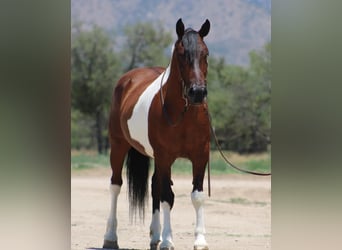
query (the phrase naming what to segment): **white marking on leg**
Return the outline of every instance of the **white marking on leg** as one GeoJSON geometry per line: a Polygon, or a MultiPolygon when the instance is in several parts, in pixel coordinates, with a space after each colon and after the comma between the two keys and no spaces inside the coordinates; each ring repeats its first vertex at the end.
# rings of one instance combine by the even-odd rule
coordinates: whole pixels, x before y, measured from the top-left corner
{"type": "Polygon", "coordinates": [[[207,243],[205,239],[205,235],[204,214],[204,206],[205,196],[203,192],[200,192],[196,190],[191,194],[191,200],[196,212],[196,218],[195,237],[195,241],[194,246],[201,247],[206,247],[207,243]]]}
{"type": "Polygon", "coordinates": [[[196,80],[200,79],[200,71],[201,73],[199,66],[199,60],[196,58],[195,57],[194,64],[194,69],[196,80]]]}
{"type": "Polygon", "coordinates": [[[170,248],[170,249],[174,246],[172,238],[172,232],[170,220],[170,213],[171,209],[169,203],[165,202],[163,202],[162,201],[161,206],[163,210],[163,215],[164,221],[162,235],[162,242],[160,248],[170,248]]]}
{"type": "Polygon", "coordinates": [[[107,226],[105,236],[104,234],[104,239],[110,241],[117,241],[117,202],[118,196],[120,192],[121,188],[121,186],[117,185],[113,184],[115,185],[110,185],[111,201],[111,207],[109,217],[107,222],[107,226]]]}
{"type": "Polygon", "coordinates": [[[155,244],[160,241],[162,240],[161,235],[161,229],[160,218],[160,214],[159,210],[155,210],[155,211],[152,216],[152,222],[151,220],[150,230],[151,244],[155,244]]]}

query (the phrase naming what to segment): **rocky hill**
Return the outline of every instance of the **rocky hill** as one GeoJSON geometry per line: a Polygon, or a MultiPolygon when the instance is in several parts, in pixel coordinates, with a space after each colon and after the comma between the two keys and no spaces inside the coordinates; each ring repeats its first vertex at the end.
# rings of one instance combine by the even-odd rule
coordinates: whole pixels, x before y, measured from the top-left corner
{"type": "Polygon", "coordinates": [[[140,21],[160,22],[176,37],[174,29],[176,21],[181,17],[186,27],[192,27],[198,30],[207,17],[211,23],[211,30],[206,40],[210,50],[211,55],[225,57],[226,62],[241,65],[247,65],[249,61],[248,52],[255,49],[259,49],[267,42],[271,40],[271,0],[199,0],[195,1],[175,0],[71,0],[71,21],[80,20],[87,24],[94,23],[110,31],[114,31],[117,36],[116,40],[120,43],[121,36],[123,27],[128,24],[133,24],[140,21]]]}

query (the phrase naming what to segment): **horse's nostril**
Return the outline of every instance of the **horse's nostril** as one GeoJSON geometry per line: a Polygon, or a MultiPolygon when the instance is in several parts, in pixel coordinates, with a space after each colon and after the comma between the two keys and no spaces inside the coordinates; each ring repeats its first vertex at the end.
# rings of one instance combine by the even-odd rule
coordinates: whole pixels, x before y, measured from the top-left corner
{"type": "Polygon", "coordinates": [[[189,97],[190,96],[194,96],[195,92],[194,88],[192,87],[191,87],[188,92],[189,97]]]}

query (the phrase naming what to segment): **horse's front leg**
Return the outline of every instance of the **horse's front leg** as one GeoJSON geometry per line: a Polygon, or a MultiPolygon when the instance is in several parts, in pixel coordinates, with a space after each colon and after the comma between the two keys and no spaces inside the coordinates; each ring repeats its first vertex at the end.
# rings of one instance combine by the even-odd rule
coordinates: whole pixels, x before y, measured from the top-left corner
{"type": "MultiPolygon", "coordinates": [[[[155,195],[160,194],[160,200],[156,200],[153,196],[153,206],[154,211],[152,219],[151,228],[153,224],[156,229],[156,233],[152,234],[151,243],[154,237],[154,241],[158,240],[159,235],[158,234],[159,212],[158,208],[159,206],[159,201],[161,202],[161,207],[163,211],[163,228],[161,238],[162,240],[159,247],[160,250],[173,250],[174,246],[172,234],[171,221],[171,210],[173,206],[174,202],[174,194],[171,188],[172,183],[171,178],[171,165],[173,161],[172,159],[159,158],[155,157],[155,173],[153,177],[152,185],[152,191],[155,195]]],[[[151,248],[152,250],[152,243],[151,248]]]]}
{"type": "Polygon", "coordinates": [[[193,188],[191,196],[192,203],[195,209],[196,215],[195,238],[194,246],[194,250],[209,250],[208,245],[206,241],[205,236],[206,230],[205,232],[204,213],[204,209],[205,195],[203,191],[203,182],[207,160],[203,160],[202,162],[193,162],[193,188]]]}
{"type": "Polygon", "coordinates": [[[160,181],[156,173],[157,172],[155,172],[152,177],[152,200],[153,198],[152,207],[152,219],[150,227],[150,239],[151,237],[150,246],[150,250],[155,250],[159,249],[159,246],[162,239],[161,237],[161,233],[160,212],[160,181]]]}

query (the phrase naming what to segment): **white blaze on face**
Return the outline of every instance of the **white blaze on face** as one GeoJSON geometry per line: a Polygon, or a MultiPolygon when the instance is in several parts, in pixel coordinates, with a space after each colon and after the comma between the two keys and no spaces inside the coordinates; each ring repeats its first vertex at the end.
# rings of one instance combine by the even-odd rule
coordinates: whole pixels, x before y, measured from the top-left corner
{"type": "Polygon", "coordinates": [[[194,71],[196,79],[197,80],[201,79],[200,78],[200,71],[199,64],[199,60],[196,58],[194,61],[194,71]]]}
{"type": "Polygon", "coordinates": [[[131,118],[127,121],[130,137],[141,144],[144,148],[147,155],[153,158],[154,157],[154,153],[148,137],[148,116],[150,107],[153,99],[160,89],[162,80],[162,85],[164,85],[168,78],[170,73],[170,65],[164,72],[156,79],[151,83],[141,95],[135,105],[131,118]]]}

